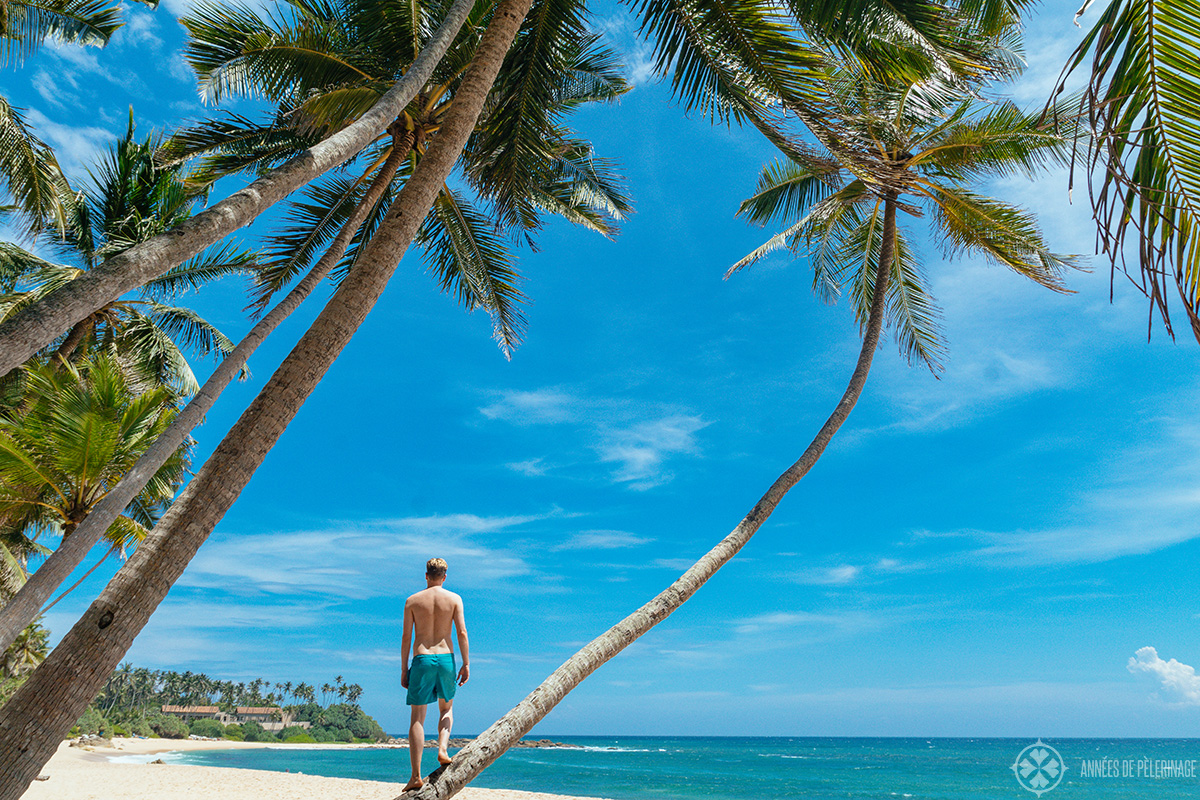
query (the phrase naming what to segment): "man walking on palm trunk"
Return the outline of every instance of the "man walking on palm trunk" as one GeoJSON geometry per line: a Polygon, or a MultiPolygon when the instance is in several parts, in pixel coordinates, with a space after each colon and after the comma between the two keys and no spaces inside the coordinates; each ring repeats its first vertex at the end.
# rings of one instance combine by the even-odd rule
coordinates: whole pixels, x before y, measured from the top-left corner
{"type": "Polygon", "coordinates": [[[443,588],[447,573],[447,564],[441,557],[428,560],[426,571],[427,588],[410,596],[405,603],[402,644],[402,686],[408,690],[407,703],[412,708],[409,735],[409,746],[413,774],[404,791],[424,786],[421,771],[426,706],[436,699],[439,708],[438,737],[438,762],[444,766],[452,760],[447,751],[452,724],[452,707],[456,689],[454,652],[451,640],[452,627],[456,629],[463,663],[457,674],[457,685],[464,685],[469,677],[469,652],[463,602],[460,596],[443,588]],[[411,668],[408,660],[410,645],[414,646],[411,668]]]}

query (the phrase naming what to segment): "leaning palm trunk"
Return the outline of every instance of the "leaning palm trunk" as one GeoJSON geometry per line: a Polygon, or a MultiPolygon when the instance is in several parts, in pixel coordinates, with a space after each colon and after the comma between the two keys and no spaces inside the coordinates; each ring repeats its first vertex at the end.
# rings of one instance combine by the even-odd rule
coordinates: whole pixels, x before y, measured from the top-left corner
{"type": "Polygon", "coordinates": [[[259,215],[293,191],[353,157],[378,136],[404,110],[429,79],[473,7],[475,0],[455,0],[446,18],[402,78],[358,120],[210,208],[183,223],[112,258],[20,312],[0,327],[0,377],[23,363],[77,323],[132,289],[139,287],[253,221],[259,215]]]}
{"type": "Polygon", "coordinates": [[[860,355],[847,387],[835,409],[801,457],[778,478],[738,526],[660,594],[579,650],[517,705],[456,754],[450,765],[435,772],[422,788],[403,793],[397,800],[445,800],[455,795],[545,717],[566,695],[589,675],[675,611],[746,544],[788,492],[811,469],[852,410],[862,392],[881,333],[895,241],[895,195],[885,197],[884,225],[872,299],[860,355]]]}
{"type": "Polygon", "coordinates": [[[79,524],[0,611],[0,652],[6,650],[24,628],[36,618],[42,606],[79,565],[116,519],[199,424],[261,343],[302,304],[343,256],[355,233],[390,185],[400,165],[412,150],[413,132],[393,131],[392,150],[353,213],[321,258],[289,294],[263,317],[217,367],[199,391],[130,470],[79,524]]]}
{"type": "Polygon", "coordinates": [[[65,733],[86,708],[179,576],[231,505],[376,302],[429,211],[471,134],[508,50],[533,0],[503,0],[493,15],[448,116],[418,166],[352,270],[309,329],[180,496],[88,610],[0,712],[0,800],[17,800],[53,753],[65,733]]]}

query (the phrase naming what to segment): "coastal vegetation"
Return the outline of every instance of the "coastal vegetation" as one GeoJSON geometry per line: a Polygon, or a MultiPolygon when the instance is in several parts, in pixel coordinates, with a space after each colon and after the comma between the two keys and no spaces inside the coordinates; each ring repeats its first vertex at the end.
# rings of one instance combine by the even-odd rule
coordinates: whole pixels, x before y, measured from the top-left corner
{"type": "MultiPolygon", "coordinates": [[[[312,686],[215,683],[201,677],[115,667],[366,317],[413,243],[422,248],[436,284],[468,310],[485,310],[506,356],[521,339],[523,293],[512,252],[554,215],[608,237],[631,208],[615,170],[565,125],[582,104],[613,101],[628,89],[616,56],[590,31],[583,0],[514,0],[411,3],[395,14],[368,0],[329,3],[294,0],[268,13],[231,2],[196,5],[186,18],[190,62],[209,100],[257,99],[271,106],[260,120],[227,111],[168,136],[137,139],[133,120],[86,190],[77,191],[19,109],[0,99],[0,180],[6,211],[37,246],[4,243],[0,256],[0,600],[6,601],[0,631],[0,800],[17,799],[67,731],[237,738],[378,739],[383,731],[356,705],[361,689],[336,681],[318,704],[312,686]],[[332,275],[335,291],[308,330],[182,492],[192,431],[260,342],[332,275]],[[107,537],[106,552],[129,560],[51,653],[36,615],[97,541],[107,537]],[[238,348],[198,314],[172,303],[184,291],[230,274],[251,276],[251,310],[264,316],[238,348]],[[269,733],[256,723],[185,722],[161,711],[162,705],[270,703],[291,699],[294,718],[312,727],[269,733]],[[259,255],[221,241],[299,188],[259,255]],[[256,175],[249,188],[193,214],[218,179],[256,175]],[[228,357],[201,391],[184,355],[228,357]]],[[[464,751],[421,798],[449,798],[509,747],[592,672],[679,607],[746,544],[790,489],[812,468],[862,395],[880,337],[889,325],[910,362],[941,368],[938,308],[898,219],[927,216],[947,253],[976,252],[1055,291],[1073,259],[1051,253],[1028,213],[975,191],[977,180],[1069,162],[1069,144],[1080,138],[1107,172],[1092,195],[1105,252],[1118,268],[1131,232],[1139,250],[1142,287],[1170,331],[1168,293],[1177,293],[1200,340],[1200,167],[1194,25],[1185,10],[1151,15],[1153,0],[1114,0],[1068,66],[1075,71],[1092,52],[1092,77],[1076,111],[1064,104],[1024,112],[1006,101],[984,102],[986,83],[1014,75],[1021,2],[700,3],[634,3],[657,72],[687,111],[762,135],[782,153],[740,212],[751,222],[785,227],[734,269],[783,247],[809,259],[819,294],[850,294],[863,342],[846,390],[812,442],[726,538],[658,596],[591,643],[464,751]]],[[[50,34],[70,44],[104,44],[120,24],[115,3],[7,3],[0,46],[4,64],[24,62],[50,34]]]]}
{"type": "Polygon", "coordinates": [[[204,673],[160,671],[134,667],[127,662],[112,673],[95,699],[72,728],[68,735],[92,734],[104,736],[126,735],[180,739],[195,736],[254,742],[325,743],[332,742],[380,742],[388,738],[379,723],[358,705],[363,687],[345,683],[341,675],[319,687],[301,682],[272,683],[263,679],[236,682],[211,678],[204,673]],[[276,709],[293,724],[276,731],[267,730],[256,720],[225,724],[214,718],[183,719],[180,714],[164,711],[164,707],[211,707],[233,715],[239,707],[276,709]]]}

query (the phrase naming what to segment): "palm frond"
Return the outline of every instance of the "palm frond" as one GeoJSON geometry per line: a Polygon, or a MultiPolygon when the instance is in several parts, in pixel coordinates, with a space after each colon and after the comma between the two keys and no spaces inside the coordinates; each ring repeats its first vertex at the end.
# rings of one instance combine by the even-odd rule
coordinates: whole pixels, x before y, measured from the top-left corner
{"type": "Polygon", "coordinates": [[[367,188],[369,181],[345,175],[340,175],[307,185],[304,190],[307,199],[293,201],[288,206],[284,225],[267,238],[251,292],[251,308],[257,311],[264,309],[274,295],[315,262],[327,246],[351,217],[367,188]]]}
{"type": "Polygon", "coordinates": [[[969,118],[970,102],[962,104],[962,115],[955,115],[921,142],[922,149],[910,160],[909,164],[937,171],[960,182],[990,177],[1005,177],[1019,174],[1032,178],[1050,166],[1070,164],[1076,126],[1072,117],[1051,113],[1028,114],[1008,100],[988,105],[984,114],[969,118]]]}
{"type": "MultiPolygon", "coordinates": [[[[35,235],[47,224],[56,228],[61,235],[65,230],[74,198],[52,150],[33,133],[21,112],[0,96],[0,199],[10,198],[24,228],[35,235]]],[[[0,42],[7,41],[0,36],[0,42]]]]}
{"type": "Polygon", "coordinates": [[[814,289],[827,301],[837,298],[840,276],[846,265],[839,262],[844,237],[859,225],[858,205],[868,200],[870,196],[867,187],[862,181],[854,180],[837,190],[813,202],[800,220],[788,226],[729,268],[726,278],[773,252],[786,248],[798,255],[809,254],[814,272],[814,289]]]}
{"type": "Polygon", "coordinates": [[[185,308],[157,303],[151,303],[150,317],[158,328],[174,338],[182,347],[193,351],[203,358],[213,354],[221,357],[228,354],[234,347],[234,343],[210,323],[193,310],[185,308]]]}
{"type": "Polygon", "coordinates": [[[948,254],[966,252],[979,253],[992,261],[1057,292],[1069,292],[1061,279],[1066,269],[1078,269],[1081,263],[1077,256],[1054,254],[1045,242],[1034,215],[1018,207],[953,186],[930,183],[929,188],[930,206],[943,237],[944,248],[948,254]]]}
{"type": "Polygon", "coordinates": [[[805,216],[811,206],[823,199],[840,186],[842,167],[833,159],[814,159],[800,163],[794,160],[777,161],[764,167],[758,181],[755,194],[741,203],[737,215],[761,226],[776,220],[805,216]]]}
{"type": "Polygon", "coordinates": [[[1065,66],[1062,82],[1079,68],[1090,69],[1083,99],[1092,136],[1086,170],[1100,165],[1104,175],[1088,185],[1102,249],[1115,270],[1121,268],[1147,294],[1169,334],[1174,335],[1170,316],[1171,294],[1179,296],[1196,338],[1200,342],[1200,69],[1196,68],[1200,45],[1200,6],[1193,0],[1111,0],[1065,66]],[[1128,241],[1138,256],[1137,276],[1125,262],[1128,241]]]}
{"type": "Polygon", "coordinates": [[[519,343],[526,323],[519,305],[526,299],[517,286],[520,279],[505,245],[495,234],[494,224],[468,204],[461,194],[445,187],[436,200],[420,231],[417,242],[425,249],[426,260],[444,292],[451,294],[469,311],[482,308],[492,317],[494,337],[507,357],[519,343]]]}
{"type": "Polygon", "coordinates": [[[160,385],[170,386],[181,395],[190,395],[199,390],[199,384],[178,343],[148,315],[134,314],[128,319],[114,338],[112,349],[120,358],[123,364],[136,378],[147,386],[160,385]]]}
{"type": "Polygon", "coordinates": [[[219,103],[226,97],[245,97],[260,94],[276,102],[304,97],[309,90],[375,78],[358,67],[346,55],[354,50],[346,47],[348,36],[338,17],[324,18],[312,13],[312,9],[293,3],[296,13],[293,19],[265,18],[249,6],[233,2],[197,3],[180,21],[190,34],[185,57],[198,76],[201,96],[206,102],[219,103]]]}
{"type": "Polygon", "coordinates": [[[763,113],[773,101],[804,102],[813,97],[811,81],[826,63],[822,54],[797,39],[793,27],[776,5],[758,0],[626,0],[640,18],[640,32],[652,42],[656,74],[670,76],[672,92],[688,110],[719,121],[740,120],[763,113]]]}
{"type": "Polygon", "coordinates": [[[0,13],[0,66],[21,62],[35,52],[49,36],[71,44],[103,46],[121,25],[119,4],[108,0],[6,0],[0,13]]]}
{"type": "Polygon", "coordinates": [[[559,129],[558,120],[580,103],[612,100],[626,89],[623,79],[611,69],[616,58],[585,32],[586,10],[582,0],[535,0],[494,86],[489,112],[477,127],[468,148],[466,171],[474,187],[492,204],[500,221],[507,227],[517,227],[529,231],[539,224],[533,197],[537,192],[536,185],[562,150],[570,146],[559,129]]]}
{"type": "Polygon", "coordinates": [[[255,251],[242,250],[235,242],[226,242],[210,248],[199,255],[173,268],[142,287],[143,296],[159,301],[181,296],[189,289],[196,290],[205,284],[228,276],[253,274],[259,268],[259,254],[255,251]]]}
{"type": "MultiPolygon", "coordinates": [[[[935,375],[942,371],[947,348],[941,330],[942,313],[930,292],[927,279],[903,231],[897,228],[894,241],[885,309],[886,325],[891,328],[900,351],[910,365],[923,362],[935,375]]],[[[845,237],[843,259],[855,263],[850,294],[860,326],[865,328],[875,288],[876,268],[882,253],[882,224],[878,217],[872,215],[862,217],[859,225],[845,237]]]]}
{"type": "Polygon", "coordinates": [[[16,292],[19,285],[26,284],[32,280],[36,281],[38,275],[53,269],[57,266],[11,242],[0,241],[0,292],[6,295],[16,292]]]}
{"type": "Polygon", "coordinates": [[[227,111],[222,115],[206,119],[194,126],[174,133],[157,151],[156,160],[164,166],[177,166],[189,160],[199,158],[200,162],[185,178],[185,183],[193,193],[206,190],[220,178],[242,172],[263,173],[319,141],[319,136],[302,132],[277,115],[265,123],[257,123],[243,116],[227,111]]]}

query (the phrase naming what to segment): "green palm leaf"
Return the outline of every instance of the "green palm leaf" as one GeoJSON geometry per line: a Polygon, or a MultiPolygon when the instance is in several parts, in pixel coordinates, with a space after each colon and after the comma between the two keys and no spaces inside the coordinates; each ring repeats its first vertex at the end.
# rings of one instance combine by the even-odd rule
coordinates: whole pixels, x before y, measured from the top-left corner
{"type": "Polygon", "coordinates": [[[1101,164],[1104,176],[1089,186],[1102,247],[1115,269],[1131,272],[1125,261],[1127,251],[1136,250],[1140,276],[1132,276],[1149,298],[1169,333],[1174,336],[1170,315],[1171,295],[1179,297],[1198,342],[1200,338],[1200,68],[1196,65],[1200,46],[1200,6],[1193,0],[1111,0],[1066,66],[1063,78],[1082,67],[1090,70],[1083,100],[1092,134],[1090,164],[1101,164]]]}
{"type": "Polygon", "coordinates": [[[106,0],[7,0],[0,7],[0,66],[22,61],[38,49],[48,36],[73,44],[103,46],[121,24],[119,4],[106,0]]]}
{"type": "Polygon", "coordinates": [[[824,151],[800,151],[790,160],[766,166],[761,174],[755,194],[742,203],[739,214],[758,224],[782,223],[784,228],[732,266],[726,276],[784,247],[810,262],[814,290],[827,302],[836,300],[847,286],[859,325],[866,331],[878,273],[886,267],[889,271],[883,316],[909,363],[925,363],[936,375],[947,353],[940,332],[941,312],[931,294],[923,268],[894,217],[900,212],[932,218],[939,245],[949,257],[964,253],[979,254],[1053,290],[1064,292],[1063,271],[1080,266],[1076,257],[1054,254],[1046,244],[1034,216],[1016,206],[978,194],[969,184],[982,179],[1018,173],[1028,174],[1069,157],[1069,142],[1047,117],[1025,114],[1008,101],[981,101],[978,87],[965,87],[938,76],[918,83],[880,81],[857,63],[832,71],[826,82],[829,115],[822,121],[824,151]]]}
{"type": "Polygon", "coordinates": [[[310,89],[339,85],[375,77],[355,65],[347,31],[338,16],[326,17],[316,4],[292,4],[293,18],[264,17],[248,6],[235,2],[209,3],[197,3],[180,21],[190,34],[185,57],[199,77],[201,95],[207,102],[218,103],[226,97],[240,97],[260,94],[276,102],[304,97],[310,89]]]}
{"type": "Polygon", "coordinates": [[[467,310],[486,309],[492,317],[494,336],[507,356],[519,343],[526,323],[519,307],[525,298],[517,286],[520,277],[512,266],[510,254],[501,239],[495,235],[493,222],[470,206],[462,196],[447,187],[440,194],[422,228],[417,241],[425,249],[426,259],[444,292],[452,294],[467,310]]]}
{"type": "Polygon", "coordinates": [[[52,224],[61,235],[67,225],[72,195],[51,148],[35,136],[19,110],[0,97],[0,193],[0,200],[6,196],[12,200],[14,208],[18,210],[25,229],[36,234],[47,224],[52,224]]]}
{"type": "Polygon", "coordinates": [[[143,296],[159,301],[180,296],[189,290],[197,290],[207,283],[229,276],[254,274],[259,266],[259,255],[257,251],[242,250],[235,242],[227,242],[208,249],[203,253],[173,268],[142,287],[143,296]]]}

